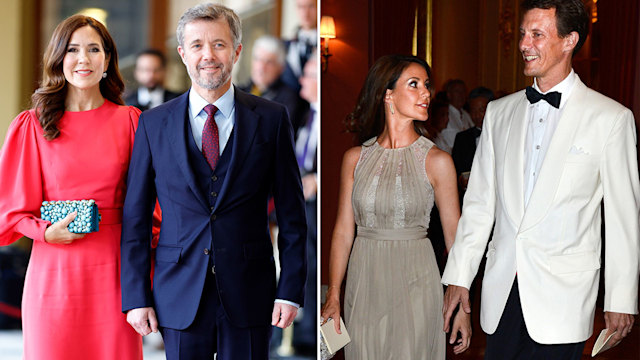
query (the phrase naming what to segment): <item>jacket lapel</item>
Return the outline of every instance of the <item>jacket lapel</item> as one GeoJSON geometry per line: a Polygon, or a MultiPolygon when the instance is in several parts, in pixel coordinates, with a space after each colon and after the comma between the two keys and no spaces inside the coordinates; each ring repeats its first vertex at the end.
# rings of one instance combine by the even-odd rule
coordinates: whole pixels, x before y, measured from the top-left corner
{"type": "Polygon", "coordinates": [[[524,212],[524,149],[526,130],[527,130],[526,121],[528,102],[522,90],[521,98],[517,102],[511,114],[506,115],[512,119],[509,131],[504,162],[504,170],[503,177],[505,193],[505,206],[510,217],[514,224],[518,225],[521,223],[524,212]]]}
{"type": "Polygon", "coordinates": [[[234,97],[235,105],[235,121],[232,134],[233,137],[232,152],[228,171],[214,207],[214,213],[219,208],[224,201],[249,151],[253,143],[257,128],[259,119],[259,115],[252,111],[254,107],[249,95],[248,95],[236,88],[234,97]]]}
{"type": "Polygon", "coordinates": [[[540,170],[540,174],[533,189],[520,229],[525,230],[534,225],[541,220],[548,211],[556,194],[560,179],[563,172],[565,161],[571,147],[574,141],[575,134],[582,115],[583,109],[581,109],[579,99],[584,98],[584,94],[586,90],[586,86],[577,77],[575,86],[566,104],[551,141],[540,170]]]}
{"type": "Polygon", "coordinates": [[[209,209],[206,199],[201,192],[196,182],[195,175],[189,164],[188,153],[188,145],[186,141],[186,136],[192,136],[192,134],[186,134],[186,125],[185,121],[189,121],[188,113],[188,96],[189,92],[184,93],[186,94],[181,95],[175,105],[168,112],[164,119],[164,129],[166,129],[169,142],[171,146],[179,168],[191,190],[204,208],[208,213],[209,209]]]}

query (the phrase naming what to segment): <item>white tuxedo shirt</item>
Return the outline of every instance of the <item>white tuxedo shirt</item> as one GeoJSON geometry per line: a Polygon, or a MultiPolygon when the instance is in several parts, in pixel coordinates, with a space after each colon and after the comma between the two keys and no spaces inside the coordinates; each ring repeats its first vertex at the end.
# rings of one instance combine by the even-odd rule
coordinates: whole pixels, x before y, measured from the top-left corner
{"type": "Polygon", "coordinates": [[[471,175],[455,240],[442,279],[443,283],[469,288],[487,246],[487,260],[482,289],[481,310],[481,326],[489,334],[495,333],[517,272],[522,309],[529,336],[540,344],[558,344],[584,341],[592,335],[599,280],[601,245],[601,203],[603,199],[606,219],[605,286],[605,311],[636,314],[638,310],[638,285],[640,246],[639,212],[640,206],[640,190],[636,152],[636,132],[632,112],[614,101],[588,88],[576,77],[574,86],[563,110],[543,161],[528,204],[524,203],[524,151],[529,105],[523,90],[488,104],[481,136],[472,166],[471,175]],[[486,244],[495,222],[492,241],[486,244]]]}

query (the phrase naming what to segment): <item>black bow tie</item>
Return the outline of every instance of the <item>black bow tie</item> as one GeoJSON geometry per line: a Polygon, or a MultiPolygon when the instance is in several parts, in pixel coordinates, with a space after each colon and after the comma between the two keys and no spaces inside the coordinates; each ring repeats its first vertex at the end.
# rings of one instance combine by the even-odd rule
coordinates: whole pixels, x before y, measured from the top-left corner
{"type": "Polygon", "coordinates": [[[525,89],[527,100],[532,104],[534,104],[541,100],[545,100],[546,101],[555,108],[559,108],[561,100],[561,93],[554,91],[555,92],[550,92],[546,94],[542,94],[532,87],[530,86],[525,89]]]}

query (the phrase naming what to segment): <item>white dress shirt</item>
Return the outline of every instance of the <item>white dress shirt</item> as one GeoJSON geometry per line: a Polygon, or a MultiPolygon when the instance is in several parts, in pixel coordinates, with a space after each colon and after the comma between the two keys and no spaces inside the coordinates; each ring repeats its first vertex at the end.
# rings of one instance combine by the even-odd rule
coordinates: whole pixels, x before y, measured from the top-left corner
{"type": "Polygon", "coordinates": [[[317,28],[307,30],[299,29],[299,30],[296,36],[296,40],[291,42],[289,46],[288,52],[286,55],[286,60],[295,75],[299,77],[302,73],[303,69],[300,59],[300,55],[307,43],[308,44],[313,47],[317,46],[317,28]]]}
{"type": "Polygon", "coordinates": [[[146,106],[150,109],[160,105],[164,102],[164,88],[157,86],[153,91],[149,91],[149,89],[145,87],[139,87],[137,93],[137,98],[140,105],[146,106]]]}
{"type": "MultiPolygon", "coordinates": [[[[230,137],[235,123],[235,108],[234,87],[232,84],[228,90],[212,104],[217,107],[218,111],[214,115],[214,119],[218,127],[219,135],[219,141],[220,155],[221,157],[230,137]]],[[[203,108],[210,103],[201,97],[192,87],[189,93],[189,103],[188,114],[194,140],[199,150],[202,150],[202,134],[207,115],[203,108]]],[[[290,301],[279,299],[274,302],[287,304],[300,308],[299,304],[290,301]]]]}
{"type": "Polygon", "coordinates": [[[447,126],[438,136],[441,137],[440,144],[436,143],[441,150],[451,153],[457,133],[461,132],[474,126],[473,122],[468,112],[463,109],[459,110],[450,104],[449,107],[449,120],[447,126]]]}
{"type": "MultiPolygon", "coordinates": [[[[541,100],[534,104],[528,104],[527,129],[524,152],[524,194],[525,208],[528,203],[540,171],[545,156],[552,138],[561,116],[565,105],[571,94],[575,81],[576,76],[572,68],[569,75],[561,82],[543,94],[554,91],[560,92],[562,94],[559,108],[552,107],[546,100],[541,100]]],[[[540,92],[536,81],[534,78],[533,88],[540,92]]]]}
{"type": "MultiPolygon", "coordinates": [[[[235,111],[234,88],[232,84],[228,90],[212,104],[217,107],[218,111],[214,114],[214,119],[218,127],[219,135],[219,143],[220,155],[221,157],[229,139],[235,123],[235,111]]],[[[207,113],[204,111],[204,107],[209,104],[206,100],[199,95],[192,87],[189,93],[189,116],[193,137],[199,150],[202,150],[202,134],[207,117],[207,113]]]]}

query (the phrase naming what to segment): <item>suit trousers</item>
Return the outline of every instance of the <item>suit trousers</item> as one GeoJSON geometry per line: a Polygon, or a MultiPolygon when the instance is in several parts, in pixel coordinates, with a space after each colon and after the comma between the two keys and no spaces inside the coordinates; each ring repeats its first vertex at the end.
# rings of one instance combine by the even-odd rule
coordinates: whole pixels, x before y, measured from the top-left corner
{"type": "Polygon", "coordinates": [[[487,335],[487,345],[485,353],[485,360],[580,360],[586,342],[563,344],[553,344],[549,345],[537,343],[529,336],[523,316],[519,295],[517,276],[508,297],[506,305],[497,328],[493,334],[487,335]]]}
{"type": "Polygon", "coordinates": [[[240,359],[263,360],[269,360],[269,340],[271,336],[272,329],[271,325],[256,327],[239,328],[230,323],[220,302],[214,276],[211,271],[207,272],[203,293],[194,322],[184,330],[165,328],[160,329],[165,344],[166,356],[167,360],[189,360],[214,359],[214,353],[217,353],[217,360],[236,360],[240,359]]]}

